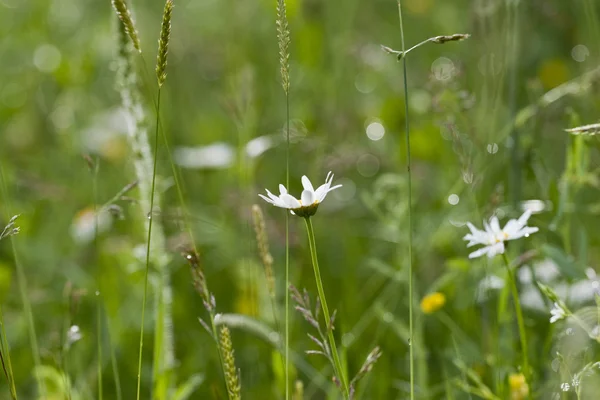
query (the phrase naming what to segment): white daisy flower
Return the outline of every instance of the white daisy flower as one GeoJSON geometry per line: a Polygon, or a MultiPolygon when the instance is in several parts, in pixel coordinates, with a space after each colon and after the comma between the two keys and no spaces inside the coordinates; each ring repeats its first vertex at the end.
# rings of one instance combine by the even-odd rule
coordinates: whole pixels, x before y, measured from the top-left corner
{"type": "Polygon", "coordinates": [[[469,247],[480,244],[485,246],[469,254],[469,258],[475,258],[486,254],[490,259],[499,254],[503,254],[505,249],[504,242],[506,241],[518,239],[522,237],[526,237],[540,230],[536,227],[530,227],[526,226],[528,220],[531,215],[531,210],[527,210],[519,219],[512,219],[508,221],[504,228],[500,228],[499,219],[495,216],[490,218],[489,222],[483,221],[484,230],[480,230],[476,228],[469,221],[467,224],[471,232],[462,239],[470,241],[466,246],[469,247]]]}
{"type": "Polygon", "coordinates": [[[330,171],[324,184],[320,186],[315,190],[309,179],[305,176],[302,176],[302,184],[304,189],[299,200],[289,194],[284,185],[279,185],[280,196],[273,195],[267,188],[266,190],[268,197],[261,194],[258,195],[269,203],[277,207],[289,209],[292,214],[303,217],[309,217],[315,214],[319,205],[325,198],[329,192],[342,186],[342,185],[331,186],[334,175],[330,171]]]}
{"type": "Polygon", "coordinates": [[[553,307],[550,311],[551,314],[550,323],[554,323],[567,317],[567,313],[564,309],[559,303],[555,302],[553,307]]]}

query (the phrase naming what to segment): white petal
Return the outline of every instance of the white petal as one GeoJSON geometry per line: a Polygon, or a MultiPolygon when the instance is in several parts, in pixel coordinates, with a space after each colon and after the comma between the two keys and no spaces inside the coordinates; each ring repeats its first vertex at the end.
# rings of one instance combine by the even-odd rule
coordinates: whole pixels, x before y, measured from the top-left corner
{"type": "Polygon", "coordinates": [[[325,183],[317,188],[315,191],[315,196],[320,203],[325,197],[327,193],[330,186],[330,184],[329,183],[325,183]]]}
{"type": "Polygon", "coordinates": [[[493,232],[496,233],[501,232],[501,227],[500,229],[499,221],[497,216],[493,216],[490,220],[490,226],[493,232]]]}
{"type": "Polygon", "coordinates": [[[474,234],[477,232],[482,232],[479,229],[475,228],[473,224],[469,222],[467,222],[467,225],[473,235],[474,234]]]}
{"type": "Polygon", "coordinates": [[[489,247],[487,246],[482,248],[481,248],[469,254],[469,256],[468,256],[470,259],[479,257],[483,255],[488,253],[489,247]]]}
{"type": "Polygon", "coordinates": [[[313,204],[316,200],[315,193],[311,190],[307,189],[302,192],[301,197],[301,201],[303,206],[309,206],[313,204]]]}
{"type": "Polygon", "coordinates": [[[489,247],[488,254],[488,258],[492,258],[498,254],[503,254],[504,252],[504,244],[503,242],[499,242],[495,244],[490,246],[489,247]]]}
{"type": "Polygon", "coordinates": [[[518,224],[519,223],[521,227],[525,226],[532,213],[531,209],[527,209],[518,220],[518,224]]]}
{"type": "Polygon", "coordinates": [[[327,183],[331,184],[334,175],[333,175],[332,171],[329,171],[326,177],[326,183],[327,183]]]}
{"type": "Polygon", "coordinates": [[[514,235],[522,227],[517,220],[513,219],[510,219],[506,224],[503,230],[504,233],[509,236],[509,237],[514,235]]]}
{"type": "Polygon", "coordinates": [[[275,194],[273,194],[267,189],[265,189],[269,197],[274,201],[275,201],[280,197],[273,195],[275,194]]]}
{"type": "Polygon", "coordinates": [[[325,192],[321,194],[321,197],[317,200],[320,202],[324,200],[328,193],[340,187],[342,187],[342,185],[341,184],[333,187],[329,188],[325,192]]]}
{"type": "Polygon", "coordinates": [[[301,179],[303,187],[306,190],[310,190],[310,191],[314,192],[314,189],[310,181],[307,176],[303,175],[301,179]]]}
{"type": "Polygon", "coordinates": [[[279,186],[280,194],[286,194],[288,193],[287,190],[284,185],[280,184],[279,186]]]}
{"type": "Polygon", "coordinates": [[[274,204],[274,201],[261,194],[258,194],[259,196],[260,197],[266,201],[267,202],[271,204],[274,204]]]}
{"type": "Polygon", "coordinates": [[[283,208],[287,208],[287,207],[283,201],[282,202],[281,198],[274,196],[269,192],[269,193],[272,197],[270,199],[260,194],[258,195],[266,201],[274,205],[275,206],[283,208]]]}
{"type": "Polygon", "coordinates": [[[292,196],[288,194],[281,194],[280,198],[287,209],[288,208],[293,209],[301,207],[301,203],[298,200],[292,196]]]}
{"type": "Polygon", "coordinates": [[[519,239],[519,238],[528,236],[533,233],[539,231],[539,228],[535,227],[525,227],[509,235],[508,239],[511,240],[519,239]]]}

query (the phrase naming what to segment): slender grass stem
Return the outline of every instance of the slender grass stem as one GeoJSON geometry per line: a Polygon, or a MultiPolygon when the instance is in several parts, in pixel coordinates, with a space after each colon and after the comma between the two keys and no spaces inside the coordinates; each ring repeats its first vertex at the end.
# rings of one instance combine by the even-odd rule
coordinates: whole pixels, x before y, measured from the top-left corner
{"type": "MultiPolygon", "coordinates": [[[[413,234],[412,219],[412,187],[411,164],[410,130],[409,119],[407,72],[406,57],[402,57],[404,90],[405,112],[406,148],[407,175],[408,179],[408,250],[409,272],[409,331],[410,341],[409,345],[410,371],[410,399],[414,400],[414,353],[413,349],[414,345],[413,314],[413,275],[412,252],[412,238],[413,234]]],[[[401,35],[402,52],[405,52],[405,43],[403,27],[401,0],[397,0],[401,35]]]]}
{"type": "Polygon", "coordinates": [[[150,261],[151,242],[153,221],[153,214],[155,191],[156,177],[157,163],[158,145],[160,100],[161,90],[159,86],[157,97],[156,129],[155,132],[155,144],[153,158],[153,171],[151,187],[150,202],[150,209],[148,215],[149,220],[146,253],[143,302],[142,308],[140,334],[138,367],[137,380],[137,392],[136,399],[140,400],[141,380],[141,372],[143,353],[143,340],[146,304],[148,287],[148,280],[150,261]]]}
{"type": "MultiPolygon", "coordinates": [[[[12,249],[17,275],[17,282],[23,308],[26,317],[29,340],[35,367],[38,368],[41,366],[41,361],[36,332],[31,305],[28,295],[27,282],[25,273],[16,246],[15,239],[11,236],[9,239],[11,243],[11,251],[12,249]]],[[[2,190],[4,196],[6,217],[9,218],[11,209],[4,171],[3,164],[0,162],[0,178],[2,190]]],[[[44,380],[40,378],[39,374],[35,374],[37,383],[40,393],[41,398],[46,398],[46,390],[44,380]]]]}
{"type": "Polygon", "coordinates": [[[107,330],[108,343],[110,351],[111,363],[113,374],[113,379],[115,384],[116,400],[122,400],[122,391],[118,366],[115,351],[112,341],[110,331],[110,326],[107,330]]]}
{"type": "Polygon", "coordinates": [[[508,258],[504,252],[503,257],[506,268],[513,299],[516,313],[522,352],[522,371],[528,381],[530,378],[530,371],[528,355],[528,349],[525,326],[518,291],[516,284],[514,273],[510,265],[508,258]]]}
{"type": "MultiPolygon", "coordinates": [[[[285,251],[286,255],[285,264],[285,340],[285,383],[285,395],[286,400],[289,400],[290,393],[289,362],[289,288],[290,284],[289,275],[289,213],[286,212],[286,236],[285,251]]],[[[290,118],[289,95],[289,88],[286,92],[286,187],[289,188],[289,181],[290,173],[289,169],[290,137],[290,118]]]]}
{"type": "Polygon", "coordinates": [[[310,217],[306,217],[305,221],[308,237],[316,283],[325,322],[331,350],[334,362],[335,372],[341,383],[343,394],[346,399],[349,399],[349,390],[347,380],[339,357],[333,332],[332,322],[326,300],[319,268],[315,240],[314,231],[310,217]]]}
{"type": "MultiPolygon", "coordinates": [[[[179,202],[182,209],[183,216],[186,229],[191,242],[192,249],[194,250],[194,254],[199,254],[196,244],[195,237],[190,223],[188,207],[184,197],[181,181],[182,179],[179,171],[173,159],[169,144],[160,120],[158,117],[160,98],[155,99],[151,92],[152,101],[157,115],[158,127],[161,128],[163,142],[173,174],[179,202]]],[[[216,314],[212,307],[209,311],[210,326],[212,335],[215,342],[223,375],[225,377],[225,369],[224,362],[220,347],[218,344],[218,338],[219,338],[214,320],[216,314]]],[[[150,82],[149,74],[143,54],[140,53],[140,59],[144,73],[144,82],[150,82]]],[[[203,290],[204,293],[209,293],[208,289],[208,285],[205,280],[203,290]]],[[[210,298],[203,298],[207,303],[210,302],[210,298]]]]}
{"type": "MultiPolygon", "coordinates": [[[[102,307],[101,303],[100,290],[98,289],[96,293],[96,329],[97,351],[97,376],[98,396],[98,400],[103,400],[103,395],[102,362],[102,339],[101,335],[102,331],[101,313],[102,307]]],[[[98,159],[93,165],[92,190],[94,209],[94,249],[96,253],[99,251],[98,246],[99,209],[98,208],[98,168],[99,170],[98,159]]],[[[96,269],[97,273],[96,278],[96,284],[99,289],[100,286],[100,269],[98,263],[98,258],[96,255],[96,269]]]]}
{"type": "Polygon", "coordinates": [[[4,319],[2,306],[0,304],[0,342],[0,360],[2,364],[2,367],[8,382],[12,400],[17,400],[17,393],[16,388],[10,355],[10,351],[5,329],[4,326],[4,319]],[[4,358],[4,354],[6,354],[6,363],[4,358]]]}

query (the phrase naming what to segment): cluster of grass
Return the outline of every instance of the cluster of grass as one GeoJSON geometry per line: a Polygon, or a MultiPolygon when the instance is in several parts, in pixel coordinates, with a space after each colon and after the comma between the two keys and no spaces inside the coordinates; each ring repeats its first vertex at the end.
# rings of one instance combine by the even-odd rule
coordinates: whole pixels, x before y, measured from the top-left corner
{"type": "MultiPolygon", "coordinates": [[[[537,2],[405,0],[375,2],[274,0],[255,3],[183,2],[168,0],[159,6],[124,0],[43,3],[0,0],[0,50],[4,80],[0,87],[0,317],[0,398],[12,399],[348,399],[595,399],[600,388],[600,279],[596,274],[600,257],[598,102],[600,39],[599,5],[591,0],[537,2]],[[294,195],[301,194],[300,177],[307,174],[316,183],[332,169],[340,187],[308,206],[272,207],[256,195],[281,183],[294,195]],[[465,238],[488,249],[489,257],[471,257],[465,238]]],[[[302,194],[303,200],[315,195],[312,189],[302,194]]]]}

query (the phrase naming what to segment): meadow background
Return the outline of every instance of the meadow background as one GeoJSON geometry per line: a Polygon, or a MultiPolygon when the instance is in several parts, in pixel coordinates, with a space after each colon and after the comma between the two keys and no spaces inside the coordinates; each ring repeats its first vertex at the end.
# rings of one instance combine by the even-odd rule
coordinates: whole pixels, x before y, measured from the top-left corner
{"type": "MultiPolygon", "coordinates": [[[[530,223],[541,231],[508,246],[508,258],[519,261],[518,273],[533,372],[530,391],[538,399],[595,399],[600,385],[598,370],[598,312],[596,305],[600,215],[597,137],[568,135],[563,129],[598,122],[600,66],[600,4],[594,0],[404,0],[403,15],[407,48],[432,36],[465,33],[473,35],[466,41],[424,45],[407,56],[412,152],[415,339],[408,344],[408,212],[402,64],[379,46],[401,49],[397,3],[392,0],[287,0],[290,33],[291,192],[300,195],[302,174],[320,185],[330,170],[342,188],[332,192],[313,219],[328,306],[338,311],[335,332],[344,361],[353,376],[376,344],[384,354],[358,386],[357,399],[407,399],[409,390],[409,344],[415,351],[416,399],[522,399],[510,375],[519,373],[520,351],[516,322],[497,313],[505,277],[501,258],[468,260],[464,224],[499,214],[502,223],[533,207],[530,223]],[[551,302],[537,292],[532,275],[554,289],[577,317],[549,324],[551,302]],[[446,303],[436,312],[418,307],[423,296],[439,291],[446,303]]],[[[21,233],[0,241],[0,306],[19,399],[39,399],[39,381],[50,399],[135,399],[145,260],[144,217],[135,187],[98,218],[101,228],[94,237],[94,208],[106,203],[137,178],[116,79],[120,24],[109,1],[0,1],[0,161],[2,172],[0,231],[14,214],[21,233]]],[[[285,211],[264,203],[256,194],[285,182],[285,97],[281,87],[274,1],[175,0],[166,80],[161,93],[161,125],[178,166],[200,262],[219,312],[243,323],[230,327],[244,399],[283,399],[284,375],[276,344],[284,324],[285,211]],[[277,292],[271,302],[252,223],[251,205],[259,204],[265,215],[277,292]]],[[[153,373],[157,275],[152,269],[147,303],[141,399],[222,399],[227,397],[215,344],[197,318],[209,318],[180,249],[187,236],[167,151],[161,138],[157,158],[160,200],[155,214],[167,238],[160,251],[165,258],[170,293],[161,340],[164,356],[153,373]]],[[[129,1],[140,37],[142,56],[133,56],[152,146],[156,99],[155,59],[164,2],[129,1]]],[[[291,379],[303,381],[305,399],[338,398],[327,362],[303,352],[315,346],[307,336],[312,327],[292,309],[290,323],[291,379]]],[[[290,282],[317,296],[302,219],[290,218],[290,282]]],[[[0,399],[11,398],[5,375],[0,380],[0,399]]]]}

